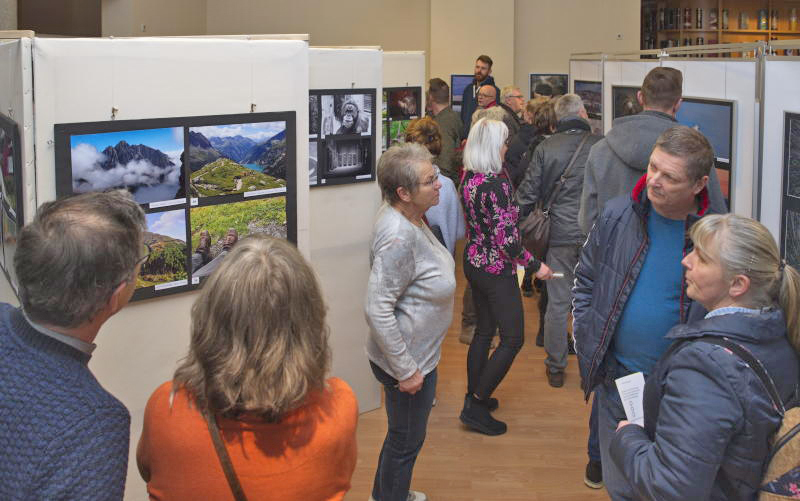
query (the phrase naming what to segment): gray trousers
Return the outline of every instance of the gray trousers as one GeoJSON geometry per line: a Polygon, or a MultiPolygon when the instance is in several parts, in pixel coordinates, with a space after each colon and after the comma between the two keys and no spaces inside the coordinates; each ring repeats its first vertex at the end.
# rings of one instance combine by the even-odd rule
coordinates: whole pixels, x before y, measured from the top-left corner
{"type": "Polygon", "coordinates": [[[579,255],[579,246],[575,245],[549,247],[545,262],[554,272],[560,272],[564,273],[564,278],[554,278],[546,281],[548,300],[544,323],[544,346],[547,354],[545,364],[550,372],[563,372],[567,365],[568,346],[567,331],[568,316],[571,308],[571,291],[574,281],[574,271],[579,255]]]}
{"type": "Polygon", "coordinates": [[[604,484],[608,494],[612,501],[632,501],[637,499],[632,487],[622,471],[616,465],[610,456],[610,444],[616,432],[616,428],[619,422],[626,419],[625,411],[614,382],[602,383],[595,389],[595,401],[598,407],[598,421],[599,443],[604,484]]]}

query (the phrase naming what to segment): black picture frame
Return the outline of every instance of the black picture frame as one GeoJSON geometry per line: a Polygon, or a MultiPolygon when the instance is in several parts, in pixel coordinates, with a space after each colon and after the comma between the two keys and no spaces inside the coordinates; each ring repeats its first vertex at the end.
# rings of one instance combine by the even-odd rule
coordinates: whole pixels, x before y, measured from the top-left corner
{"type": "Polygon", "coordinates": [[[612,120],[622,117],[638,113],[642,111],[641,106],[638,102],[637,98],[637,94],[641,86],[612,86],[612,120]]]}
{"type": "Polygon", "coordinates": [[[17,224],[22,225],[24,221],[23,186],[23,171],[21,149],[21,138],[18,124],[12,119],[0,112],[0,166],[2,179],[0,183],[2,190],[2,205],[9,211],[9,215],[17,224]],[[5,179],[9,177],[15,193],[12,201],[7,194],[8,186],[5,179]],[[6,160],[11,160],[13,164],[13,173],[8,177],[6,160]],[[9,146],[11,151],[6,150],[9,146]]]}
{"type": "Polygon", "coordinates": [[[784,112],[784,143],[782,176],[781,207],[780,252],[787,263],[796,268],[800,268],[800,112],[784,112]]]}
{"type": "Polygon", "coordinates": [[[543,83],[549,85],[552,91],[552,97],[568,94],[569,90],[569,74],[551,73],[529,73],[529,94],[530,98],[534,98],[535,90],[536,85],[543,83]]]}
{"type": "MultiPolygon", "coordinates": [[[[148,299],[192,290],[202,286],[203,279],[199,277],[192,265],[195,249],[192,245],[192,209],[207,207],[240,207],[232,204],[272,200],[272,204],[283,207],[285,215],[276,232],[285,237],[293,243],[297,243],[297,166],[296,113],[292,111],[279,112],[160,118],[150,119],[56,124],[54,128],[56,169],[56,193],[58,198],[74,195],[72,138],[115,133],[122,135],[149,134],[170,129],[177,144],[179,135],[182,148],[177,198],[140,203],[149,221],[153,221],[164,215],[169,215],[172,230],[157,234],[148,230],[151,248],[156,247],[159,254],[152,253],[149,262],[153,267],[160,266],[158,259],[169,261],[174,280],[152,283],[144,277],[154,277],[156,272],[149,272],[144,268],[132,300],[148,299]],[[259,149],[271,154],[276,163],[262,165],[262,173],[266,173],[268,168],[285,175],[285,187],[240,191],[204,196],[193,196],[191,184],[190,131],[202,127],[214,129],[233,126],[243,130],[249,127],[263,126],[265,136],[252,144],[253,155],[259,149]],[[179,269],[180,258],[174,240],[180,241],[180,230],[173,227],[182,221],[185,229],[183,244],[183,270],[179,269]],[[264,124],[274,124],[281,131],[272,137],[264,124]]],[[[231,217],[239,226],[246,224],[247,234],[255,232],[264,233],[269,231],[249,231],[251,224],[260,229],[259,222],[231,217]]],[[[230,158],[231,153],[226,153],[215,158],[246,168],[230,158]]],[[[174,167],[170,167],[170,179],[174,178],[174,167]]],[[[252,167],[247,167],[243,175],[248,175],[252,167]]],[[[139,148],[140,153],[147,150],[139,148]]]]}
{"type": "Polygon", "coordinates": [[[603,129],[602,82],[598,81],[580,80],[573,80],[574,93],[581,97],[588,116],[588,120],[592,128],[592,133],[602,135],[603,129]]]}
{"type": "Polygon", "coordinates": [[[383,127],[382,146],[383,152],[394,144],[403,141],[397,139],[396,135],[401,133],[404,137],[404,131],[410,121],[421,117],[424,110],[424,104],[421,102],[422,90],[421,86],[407,86],[405,87],[385,87],[382,92],[383,98],[383,127]],[[417,106],[415,114],[407,113],[403,113],[393,102],[407,95],[411,95],[416,100],[417,106]]]}
{"type": "MultiPolygon", "coordinates": [[[[377,90],[373,88],[354,88],[352,89],[315,89],[309,91],[309,103],[315,102],[313,96],[318,96],[320,108],[318,115],[319,122],[318,127],[309,125],[309,131],[314,130],[320,131],[315,135],[309,134],[309,138],[315,140],[317,145],[316,184],[309,178],[310,188],[375,181],[376,175],[376,133],[377,121],[376,116],[378,111],[377,90]],[[337,102],[346,104],[348,100],[346,96],[364,96],[362,102],[369,100],[371,104],[368,131],[364,131],[362,126],[356,124],[356,132],[343,132],[340,126],[337,130],[334,117],[327,116],[336,111],[327,108],[335,108],[337,102]],[[363,142],[368,139],[369,148],[366,154],[369,164],[362,169],[349,170],[347,175],[335,174],[336,165],[331,164],[328,154],[328,149],[336,144],[341,144],[356,141],[363,142]],[[332,101],[331,106],[326,105],[332,101]]],[[[314,114],[310,111],[309,115],[310,120],[314,114]]]]}

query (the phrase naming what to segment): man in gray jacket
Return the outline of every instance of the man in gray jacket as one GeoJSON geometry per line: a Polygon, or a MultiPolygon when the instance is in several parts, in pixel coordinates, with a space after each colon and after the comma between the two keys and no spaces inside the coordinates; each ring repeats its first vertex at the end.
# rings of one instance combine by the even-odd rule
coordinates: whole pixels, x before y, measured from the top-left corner
{"type": "MultiPolygon", "coordinates": [[[[637,97],[643,108],[641,113],[616,119],[607,135],[592,148],[587,161],[580,207],[579,223],[583,231],[587,233],[607,202],[617,196],[629,193],[640,177],[645,174],[653,147],[659,135],[668,129],[680,124],[674,119],[681,104],[683,74],[677,69],[665,67],[656,67],[647,74],[637,97]]],[[[715,169],[711,169],[708,186],[711,211],[718,213],[728,212],[715,169]]]]}
{"type": "Polygon", "coordinates": [[[521,208],[521,217],[525,217],[541,199],[546,202],[555,188],[559,189],[550,208],[551,228],[549,249],[545,260],[552,269],[564,273],[564,278],[546,281],[548,301],[544,321],[544,346],[547,353],[545,364],[549,384],[554,387],[563,387],[568,352],[567,321],[571,302],[570,289],[574,280],[573,272],[578,260],[579,250],[586,237],[578,225],[578,216],[580,197],[584,176],[584,168],[590,149],[601,137],[591,134],[591,128],[587,120],[587,114],[580,97],[574,94],[568,94],[558,99],[555,105],[555,112],[558,123],[556,133],[542,142],[536,149],[532,160],[516,193],[516,199],[521,208]],[[558,188],[573,155],[575,155],[574,163],[564,179],[563,185],[558,188]]]}

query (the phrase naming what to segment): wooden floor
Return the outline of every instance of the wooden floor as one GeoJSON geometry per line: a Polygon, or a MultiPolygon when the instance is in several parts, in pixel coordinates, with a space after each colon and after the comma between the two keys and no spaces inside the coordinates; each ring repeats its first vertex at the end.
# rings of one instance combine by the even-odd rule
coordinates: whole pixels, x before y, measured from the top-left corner
{"type": "MultiPolygon", "coordinates": [[[[458,341],[462,298],[465,281],[457,258],[458,287],[456,294],[454,320],[444,342],[439,370],[437,394],[438,404],[433,408],[428,425],[426,442],[415,465],[412,488],[426,493],[431,501],[540,501],[607,500],[606,491],[590,489],[583,484],[583,477],[587,459],[586,447],[590,406],[583,403],[575,356],[569,356],[565,385],[561,388],[551,388],[546,381],[544,363],[545,351],[534,343],[538,325],[537,297],[524,298],[526,342],[505,379],[494,394],[500,400],[500,408],[493,414],[508,424],[508,432],[502,436],[491,437],[467,430],[458,419],[466,389],[466,346],[458,341]]],[[[358,460],[347,501],[368,501],[377,460],[387,426],[385,411],[381,408],[361,415],[358,427],[358,460]]]]}

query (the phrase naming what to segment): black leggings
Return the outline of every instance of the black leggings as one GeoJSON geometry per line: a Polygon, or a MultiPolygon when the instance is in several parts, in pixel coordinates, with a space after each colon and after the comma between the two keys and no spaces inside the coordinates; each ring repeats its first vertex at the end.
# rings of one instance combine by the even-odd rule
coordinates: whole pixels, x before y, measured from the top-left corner
{"type": "Polygon", "coordinates": [[[468,383],[468,393],[474,393],[480,400],[488,399],[506,375],[516,355],[523,345],[524,319],[521,297],[516,275],[494,275],[475,268],[465,260],[464,267],[465,275],[472,288],[473,300],[477,316],[475,335],[469,349],[467,361],[468,383]],[[488,355],[493,335],[499,327],[500,344],[489,358],[488,355]]]}

